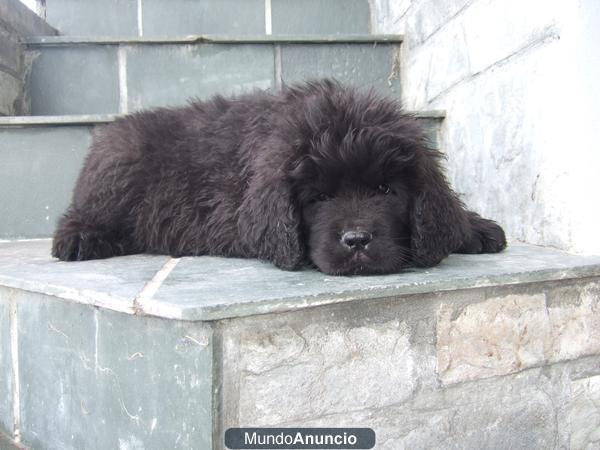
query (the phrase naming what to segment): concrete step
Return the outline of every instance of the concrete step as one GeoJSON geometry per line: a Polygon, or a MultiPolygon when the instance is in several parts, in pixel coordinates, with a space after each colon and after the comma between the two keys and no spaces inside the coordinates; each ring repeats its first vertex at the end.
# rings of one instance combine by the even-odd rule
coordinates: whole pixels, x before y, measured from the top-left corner
{"type": "Polygon", "coordinates": [[[372,86],[386,94],[400,96],[399,63],[399,47],[403,37],[397,35],[353,36],[247,36],[243,37],[221,36],[192,36],[166,39],[138,38],[89,38],[51,37],[33,38],[28,41],[28,51],[38,56],[34,60],[27,90],[31,98],[31,115],[98,114],[124,113],[149,107],[181,104],[191,97],[205,98],[216,93],[224,94],[237,93],[257,88],[276,88],[282,84],[313,78],[334,77],[341,81],[359,86],[372,86]]]}
{"type": "Polygon", "coordinates": [[[171,0],[112,0],[109,7],[105,0],[46,0],[46,19],[64,35],[129,36],[177,36],[193,34],[225,33],[230,34],[329,34],[368,33],[370,28],[370,9],[368,0],[171,0]]]}
{"type": "Polygon", "coordinates": [[[173,259],[163,256],[141,255],[75,263],[52,261],[49,240],[0,243],[0,431],[35,449],[89,448],[223,449],[223,430],[238,426],[265,426],[373,427],[379,449],[418,448],[593,448],[600,421],[600,257],[580,257],[549,249],[513,243],[502,254],[452,255],[435,268],[409,270],[397,275],[361,277],[330,277],[314,271],[286,272],[256,261],[207,257],[173,259]]]}
{"type": "MultiPolygon", "coordinates": [[[[0,239],[51,237],[59,216],[64,212],[70,201],[72,189],[91,140],[91,133],[95,127],[114,120],[115,115],[84,116],[14,117],[0,118],[0,198],[0,239]]],[[[441,121],[444,116],[443,111],[432,111],[416,114],[429,134],[432,145],[438,146],[438,135],[441,121]]]]}

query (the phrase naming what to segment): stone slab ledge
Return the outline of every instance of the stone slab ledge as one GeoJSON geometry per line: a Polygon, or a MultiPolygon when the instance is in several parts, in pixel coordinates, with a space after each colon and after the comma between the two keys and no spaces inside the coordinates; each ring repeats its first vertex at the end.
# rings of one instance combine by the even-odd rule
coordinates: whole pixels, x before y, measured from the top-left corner
{"type": "Polygon", "coordinates": [[[95,44],[100,45],[107,44],[111,45],[118,44],[172,44],[183,43],[187,44],[198,43],[227,44],[295,44],[344,43],[401,43],[404,39],[403,35],[395,34],[357,34],[339,35],[243,35],[239,36],[227,35],[197,35],[175,36],[149,37],[121,36],[37,36],[26,39],[25,43],[32,47],[41,46],[73,45],[80,44],[95,44]]]}
{"type": "MultiPolygon", "coordinates": [[[[113,122],[120,117],[124,117],[124,114],[79,114],[74,115],[15,116],[0,117],[0,127],[17,127],[40,126],[56,126],[83,125],[96,125],[113,122]]],[[[408,111],[408,113],[414,117],[424,119],[441,120],[445,118],[446,114],[445,110],[424,110],[422,111],[408,111]]]]}
{"type": "Polygon", "coordinates": [[[474,255],[452,255],[436,267],[425,269],[408,269],[399,274],[380,276],[334,277],[312,270],[290,272],[279,270],[271,264],[253,260],[212,257],[208,256],[176,258],[160,255],[135,255],[83,262],[62,262],[50,257],[50,239],[11,241],[0,243],[0,286],[41,293],[63,299],[132,314],[143,314],[178,320],[205,321],[298,310],[317,306],[362,300],[401,297],[413,294],[424,294],[486,287],[594,277],[600,276],[600,257],[571,255],[557,250],[516,243],[500,254],[474,255]]]}

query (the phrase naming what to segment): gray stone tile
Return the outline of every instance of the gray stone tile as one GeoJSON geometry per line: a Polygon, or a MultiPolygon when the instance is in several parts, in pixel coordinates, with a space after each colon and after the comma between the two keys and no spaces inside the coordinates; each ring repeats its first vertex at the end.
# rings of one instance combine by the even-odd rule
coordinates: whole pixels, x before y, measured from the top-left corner
{"type": "MultiPolygon", "coordinates": [[[[131,42],[121,44],[125,49],[126,82],[128,103],[129,111],[148,107],[183,104],[191,97],[205,98],[217,93],[224,95],[274,87],[276,61],[274,43],[169,43],[131,42]]],[[[114,42],[101,44],[86,41],[53,47],[48,44],[31,45],[39,55],[35,60],[28,89],[32,99],[32,115],[86,114],[105,114],[119,112],[120,98],[117,46],[114,42]]],[[[384,94],[398,96],[400,92],[398,43],[321,43],[311,44],[281,44],[281,73],[283,81],[287,83],[324,77],[334,77],[343,82],[360,87],[373,87],[384,94]]]]}
{"type": "Polygon", "coordinates": [[[344,44],[340,43],[325,46],[312,44],[294,45],[281,45],[282,78],[285,84],[308,79],[315,79],[323,77],[333,77],[342,82],[359,87],[373,87],[378,91],[387,95],[400,96],[399,62],[398,55],[399,48],[398,44],[344,44]]]}
{"type": "Polygon", "coordinates": [[[0,128],[0,146],[2,150],[2,165],[0,165],[0,202],[3,211],[0,223],[0,239],[19,238],[47,237],[52,234],[57,220],[67,207],[71,197],[71,192],[87,151],[90,141],[90,127],[85,126],[69,127],[55,127],[49,126],[36,128],[0,128]]]}
{"type": "Polygon", "coordinates": [[[113,411],[106,423],[106,432],[118,431],[119,436],[127,437],[134,433],[138,435],[136,439],[128,441],[132,445],[141,440],[144,448],[160,449],[173,448],[211,448],[212,421],[212,334],[210,326],[200,323],[174,321],[106,312],[99,317],[98,357],[99,371],[104,378],[100,381],[108,394],[101,398],[98,407],[105,411],[113,411]]]}
{"type": "Polygon", "coordinates": [[[143,0],[143,36],[181,36],[193,34],[238,34],[253,35],[265,33],[265,23],[264,0],[171,0],[167,2],[163,0],[143,0]]]}
{"type": "Polygon", "coordinates": [[[272,34],[368,34],[370,30],[370,12],[368,0],[272,0],[272,34]]]}
{"type": "Polygon", "coordinates": [[[45,47],[34,61],[28,88],[31,99],[31,105],[32,115],[93,114],[113,113],[118,112],[119,100],[119,84],[117,60],[117,47],[112,45],[98,46],[86,46],[45,47]]]}
{"type": "Polygon", "coordinates": [[[124,36],[134,36],[138,34],[137,15],[137,0],[46,0],[46,18],[49,24],[58,29],[61,34],[78,36],[101,35],[124,36]]]}
{"type": "Polygon", "coordinates": [[[41,294],[19,291],[17,295],[19,346],[21,429],[23,441],[34,448],[63,449],[86,448],[81,436],[92,431],[89,415],[90,405],[101,392],[97,383],[95,371],[95,341],[94,308],[51,299],[41,294]]]}
{"type": "Polygon", "coordinates": [[[210,327],[192,323],[179,323],[100,310],[88,306],[59,301],[42,295],[23,292],[18,299],[18,314],[20,345],[19,354],[21,381],[21,412],[23,441],[34,448],[78,449],[83,448],[211,448],[212,359],[210,327]]]}
{"type": "Polygon", "coordinates": [[[250,91],[255,88],[270,88],[274,86],[273,51],[270,44],[254,45],[200,44],[196,45],[147,45],[130,47],[127,54],[129,111],[150,107],[183,104],[191,97],[205,98],[218,93],[225,95],[250,91]]]}
{"type": "Polygon", "coordinates": [[[64,262],[53,259],[50,255],[51,240],[34,240],[30,241],[0,243],[0,285],[42,293],[82,303],[87,303],[120,311],[134,312],[134,298],[164,264],[168,257],[156,255],[135,255],[108,259],[77,262],[64,262]]]}
{"type": "Polygon", "coordinates": [[[251,260],[206,257],[182,259],[152,299],[142,301],[140,307],[148,313],[192,320],[210,320],[219,318],[260,314],[363,299],[381,298],[409,294],[442,291],[476,287],[542,281],[600,274],[600,257],[581,257],[549,249],[517,244],[512,244],[501,254],[463,255],[451,255],[436,267],[425,269],[407,269],[403,273],[383,276],[355,277],[335,277],[311,270],[292,272],[281,271],[270,264],[251,260]]]}
{"type": "Polygon", "coordinates": [[[13,429],[13,413],[12,409],[13,403],[12,368],[10,331],[10,301],[12,294],[11,290],[0,286],[0,432],[4,432],[11,437],[13,429]]]}

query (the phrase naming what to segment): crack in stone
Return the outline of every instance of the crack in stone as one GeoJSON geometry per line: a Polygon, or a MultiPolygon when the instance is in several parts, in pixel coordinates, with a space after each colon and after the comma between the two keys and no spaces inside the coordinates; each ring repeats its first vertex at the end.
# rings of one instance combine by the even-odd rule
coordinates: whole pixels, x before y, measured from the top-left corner
{"type": "Polygon", "coordinates": [[[471,0],[471,1],[462,6],[461,8],[452,15],[445,19],[443,23],[438,26],[422,40],[416,42],[416,46],[420,46],[425,44],[439,32],[461,15],[469,8],[475,3],[480,0],[471,0]]]}
{"type": "Polygon", "coordinates": [[[472,74],[466,76],[456,81],[449,86],[445,88],[433,97],[427,101],[427,105],[430,106],[458,86],[476,79],[485,74],[492,69],[502,67],[516,59],[543,45],[560,39],[560,31],[557,26],[553,24],[547,27],[536,37],[503,58],[492,63],[480,70],[472,74]]]}

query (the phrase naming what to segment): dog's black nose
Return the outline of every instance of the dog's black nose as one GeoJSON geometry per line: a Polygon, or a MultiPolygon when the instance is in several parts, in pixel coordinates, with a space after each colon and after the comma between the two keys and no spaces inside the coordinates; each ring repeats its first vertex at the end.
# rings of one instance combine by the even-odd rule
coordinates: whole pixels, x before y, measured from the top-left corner
{"type": "Polygon", "coordinates": [[[349,231],[342,234],[341,241],[342,243],[349,248],[354,250],[366,247],[372,239],[372,234],[366,231],[359,230],[357,231],[349,231]]]}

